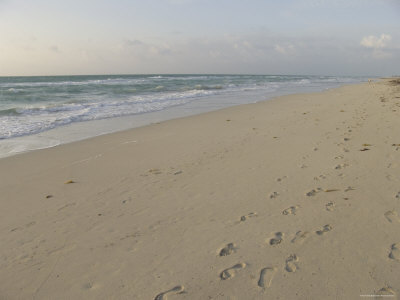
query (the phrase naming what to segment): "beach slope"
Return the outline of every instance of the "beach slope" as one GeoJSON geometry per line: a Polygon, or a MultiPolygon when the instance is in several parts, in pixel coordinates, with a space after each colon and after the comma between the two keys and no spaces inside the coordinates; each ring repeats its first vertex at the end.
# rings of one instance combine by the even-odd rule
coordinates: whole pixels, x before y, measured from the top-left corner
{"type": "Polygon", "coordinates": [[[394,295],[395,300],[400,292],[400,82],[392,78],[381,81],[343,87],[319,93],[285,96],[270,101],[234,107],[200,115],[170,121],[6,158],[0,160],[0,299],[278,299],[358,299],[362,295],[394,295]]]}

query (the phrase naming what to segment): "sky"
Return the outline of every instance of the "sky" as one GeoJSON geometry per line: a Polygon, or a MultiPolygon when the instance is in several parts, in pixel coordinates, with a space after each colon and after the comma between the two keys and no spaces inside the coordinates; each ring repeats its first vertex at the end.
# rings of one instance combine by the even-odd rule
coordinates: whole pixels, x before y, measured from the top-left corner
{"type": "Polygon", "coordinates": [[[0,76],[115,74],[160,74],[164,73],[253,74],[350,75],[381,76],[400,75],[400,0],[175,0],[0,0],[0,76]]]}

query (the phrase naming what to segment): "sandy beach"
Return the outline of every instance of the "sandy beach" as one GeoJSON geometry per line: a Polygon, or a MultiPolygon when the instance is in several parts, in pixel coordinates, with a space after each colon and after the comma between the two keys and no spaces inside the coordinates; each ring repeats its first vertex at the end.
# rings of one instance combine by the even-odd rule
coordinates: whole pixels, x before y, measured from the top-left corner
{"type": "Polygon", "coordinates": [[[320,93],[290,95],[259,103],[244,105],[93,138],[86,140],[0,159],[0,299],[319,299],[356,299],[391,294],[390,299],[398,299],[400,287],[400,80],[385,79],[376,82],[345,86],[320,93]]]}

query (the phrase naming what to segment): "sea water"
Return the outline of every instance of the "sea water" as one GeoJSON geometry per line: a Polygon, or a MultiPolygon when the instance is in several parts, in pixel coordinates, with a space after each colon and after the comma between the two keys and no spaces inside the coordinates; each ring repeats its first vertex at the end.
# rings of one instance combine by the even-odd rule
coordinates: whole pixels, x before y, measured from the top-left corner
{"type": "Polygon", "coordinates": [[[294,93],[313,92],[348,84],[366,81],[366,77],[302,76],[264,75],[104,75],[100,76],[57,76],[35,77],[0,77],[0,158],[19,152],[52,146],[98,135],[174,118],[191,115],[235,105],[250,103],[269,99],[276,96],[294,93]]]}

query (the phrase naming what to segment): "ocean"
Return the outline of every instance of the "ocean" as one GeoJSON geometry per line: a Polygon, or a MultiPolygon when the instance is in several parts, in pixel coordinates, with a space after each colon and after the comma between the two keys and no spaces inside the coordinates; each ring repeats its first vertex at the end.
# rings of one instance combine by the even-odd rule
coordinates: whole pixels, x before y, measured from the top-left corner
{"type": "Polygon", "coordinates": [[[196,114],[235,105],[257,102],[277,96],[294,93],[314,92],[349,84],[367,81],[367,77],[303,76],[265,75],[103,75],[99,76],[56,76],[34,77],[0,77],[0,157],[6,156],[25,151],[53,146],[102,134],[145,125],[159,121],[196,114]]]}

